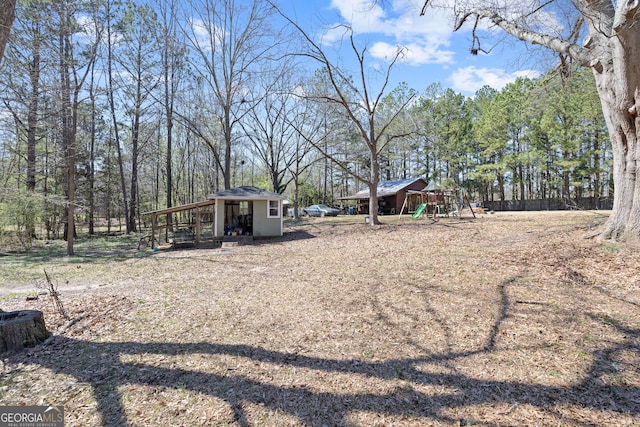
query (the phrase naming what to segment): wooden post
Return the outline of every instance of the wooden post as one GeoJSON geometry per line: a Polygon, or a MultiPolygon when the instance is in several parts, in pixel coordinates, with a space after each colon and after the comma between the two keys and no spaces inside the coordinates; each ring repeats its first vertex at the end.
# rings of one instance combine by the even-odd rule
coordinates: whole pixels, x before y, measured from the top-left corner
{"type": "Polygon", "coordinates": [[[403,214],[404,209],[407,203],[408,193],[405,193],[405,198],[401,209],[399,213],[399,216],[402,216],[403,214]]]}
{"type": "Polygon", "coordinates": [[[216,215],[216,207],[215,202],[211,207],[211,213],[213,220],[212,222],[211,220],[211,240],[216,241],[216,222],[217,224],[216,215]]]}
{"type": "Polygon", "coordinates": [[[449,217],[450,207],[448,203],[447,196],[447,195],[443,190],[443,200],[445,212],[447,218],[449,217]]]}
{"type": "Polygon", "coordinates": [[[463,192],[463,203],[467,203],[468,207],[469,205],[469,209],[470,209],[474,219],[476,218],[475,214],[473,210],[473,208],[469,202],[465,194],[463,192]]]}
{"type": "Polygon", "coordinates": [[[151,247],[152,249],[155,248],[155,236],[157,225],[157,215],[156,213],[152,213],[152,226],[151,243],[151,247]]]}
{"type": "Polygon", "coordinates": [[[195,222],[196,220],[195,229],[195,242],[196,246],[199,245],[200,241],[201,231],[201,215],[200,208],[196,208],[196,215],[195,222]]]}
{"type": "Polygon", "coordinates": [[[165,242],[169,243],[167,242],[169,241],[168,237],[169,229],[169,225],[172,224],[171,221],[171,215],[169,212],[166,216],[165,236],[165,242]]]}

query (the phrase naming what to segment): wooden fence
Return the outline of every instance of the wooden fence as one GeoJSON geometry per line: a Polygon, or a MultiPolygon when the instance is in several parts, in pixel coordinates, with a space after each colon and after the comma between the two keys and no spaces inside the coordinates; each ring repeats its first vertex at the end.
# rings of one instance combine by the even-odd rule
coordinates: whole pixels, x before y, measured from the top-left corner
{"type": "Polygon", "coordinates": [[[573,209],[586,210],[611,210],[613,203],[613,199],[607,198],[601,198],[597,199],[593,197],[567,200],[568,199],[541,199],[483,202],[483,207],[496,211],[530,211],[553,210],[569,210],[573,209]]]}

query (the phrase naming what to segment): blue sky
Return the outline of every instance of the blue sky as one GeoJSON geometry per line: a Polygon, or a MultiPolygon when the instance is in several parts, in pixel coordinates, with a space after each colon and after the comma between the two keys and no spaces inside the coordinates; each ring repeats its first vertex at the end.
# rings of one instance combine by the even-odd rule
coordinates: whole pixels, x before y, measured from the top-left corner
{"type": "MultiPolygon", "coordinates": [[[[444,88],[450,88],[467,96],[471,96],[480,88],[485,85],[500,89],[520,76],[536,77],[541,74],[523,43],[515,41],[497,44],[490,54],[471,55],[469,51],[471,46],[470,28],[464,28],[453,34],[451,17],[442,10],[429,9],[427,16],[419,16],[423,0],[390,0],[373,2],[369,0],[281,0],[282,9],[310,34],[314,34],[316,39],[321,38],[328,51],[332,52],[339,42],[342,33],[326,29],[339,24],[346,24],[352,27],[359,47],[367,46],[368,65],[372,70],[385,68],[385,59],[393,55],[398,46],[405,46],[406,53],[402,63],[396,66],[392,72],[390,90],[403,81],[421,94],[431,83],[440,82],[444,88]]],[[[343,61],[348,68],[356,68],[350,65],[352,54],[345,42],[337,56],[338,60],[343,61]]],[[[505,36],[501,33],[489,34],[494,37],[483,41],[483,47],[490,47],[505,36]]]]}

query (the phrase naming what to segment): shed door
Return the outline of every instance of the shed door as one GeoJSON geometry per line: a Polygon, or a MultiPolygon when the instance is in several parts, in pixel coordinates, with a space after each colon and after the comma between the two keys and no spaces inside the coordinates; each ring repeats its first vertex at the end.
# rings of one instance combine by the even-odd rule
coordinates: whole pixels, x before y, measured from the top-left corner
{"type": "Polygon", "coordinates": [[[253,234],[253,201],[225,201],[225,234],[230,234],[235,233],[239,235],[249,235],[253,234]]]}

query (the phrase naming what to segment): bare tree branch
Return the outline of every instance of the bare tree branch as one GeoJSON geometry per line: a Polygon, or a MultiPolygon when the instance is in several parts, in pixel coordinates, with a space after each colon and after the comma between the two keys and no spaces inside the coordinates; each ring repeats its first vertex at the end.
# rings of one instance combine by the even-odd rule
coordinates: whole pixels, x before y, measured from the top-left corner
{"type": "MultiPolygon", "coordinates": [[[[469,8],[469,9],[461,11],[454,26],[454,31],[458,31],[472,18],[475,20],[472,33],[473,35],[473,43],[471,51],[475,55],[480,48],[479,41],[476,32],[479,21],[485,19],[499,27],[507,33],[521,40],[546,47],[552,50],[570,57],[580,64],[589,67],[593,66],[594,57],[589,50],[578,45],[575,40],[567,40],[532,31],[519,25],[513,20],[508,19],[493,9],[479,8],[469,8]]],[[[531,16],[553,2],[546,1],[525,15],[531,16]]],[[[420,15],[424,16],[429,5],[429,0],[425,0],[420,15]]],[[[592,1],[586,1],[588,4],[592,1]]],[[[605,3],[601,1],[598,3],[605,3]]]]}

